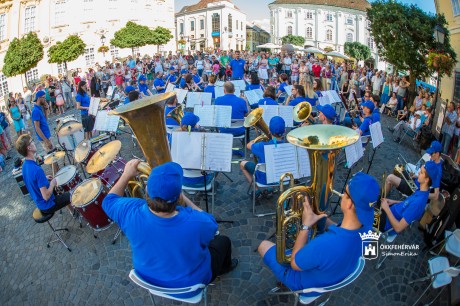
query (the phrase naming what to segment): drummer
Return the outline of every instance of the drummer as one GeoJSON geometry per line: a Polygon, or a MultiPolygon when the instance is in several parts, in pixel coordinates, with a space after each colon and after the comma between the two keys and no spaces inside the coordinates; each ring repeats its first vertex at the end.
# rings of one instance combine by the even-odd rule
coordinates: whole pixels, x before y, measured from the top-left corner
{"type": "Polygon", "coordinates": [[[92,131],[94,126],[95,120],[93,115],[89,115],[90,97],[87,93],[87,83],[84,81],[80,81],[78,85],[77,93],[76,98],[76,108],[81,111],[81,115],[82,123],[85,134],[85,139],[92,139],[92,131]]]}
{"type": "Polygon", "coordinates": [[[24,183],[38,209],[44,214],[50,214],[55,212],[66,206],[73,216],[73,209],[71,206],[70,193],[68,192],[55,196],[53,192],[57,184],[56,178],[50,176],[46,176],[44,170],[35,162],[35,154],[37,150],[35,143],[31,136],[28,134],[24,134],[18,138],[15,145],[16,149],[21,155],[25,157],[25,160],[22,166],[22,172],[24,183]]]}

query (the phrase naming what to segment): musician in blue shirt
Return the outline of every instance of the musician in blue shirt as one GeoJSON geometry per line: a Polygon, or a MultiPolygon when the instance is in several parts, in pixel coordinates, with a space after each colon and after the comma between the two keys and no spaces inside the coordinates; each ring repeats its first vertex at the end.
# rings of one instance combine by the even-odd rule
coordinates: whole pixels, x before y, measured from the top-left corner
{"type": "Polygon", "coordinates": [[[244,73],[244,68],[246,63],[245,60],[241,59],[240,56],[240,51],[236,50],[238,51],[235,51],[235,59],[231,60],[229,64],[227,65],[231,68],[232,72],[232,79],[235,80],[239,80],[243,79],[244,73]]]}
{"type": "Polygon", "coordinates": [[[215,88],[216,76],[214,75],[210,75],[209,77],[209,81],[208,85],[204,88],[204,92],[207,92],[212,93],[212,99],[215,99],[215,88]]]}
{"type": "Polygon", "coordinates": [[[354,127],[354,129],[358,129],[360,135],[363,136],[369,136],[370,134],[370,130],[369,128],[372,123],[372,113],[374,109],[374,105],[375,104],[370,101],[368,101],[361,104],[364,113],[364,117],[365,118],[361,117],[360,118],[362,121],[359,127],[359,128],[354,127]]]}
{"type": "Polygon", "coordinates": [[[305,97],[305,93],[304,88],[302,85],[293,85],[292,90],[292,92],[291,96],[288,97],[284,105],[295,106],[300,103],[306,101],[305,97]]]}
{"type": "Polygon", "coordinates": [[[285,101],[285,97],[280,97],[281,95],[286,93],[285,87],[288,86],[287,80],[288,78],[287,74],[283,73],[279,75],[279,81],[280,83],[278,89],[277,96],[280,103],[284,102],[285,101]]]}
{"type": "Polygon", "coordinates": [[[192,75],[194,83],[201,89],[203,89],[203,80],[198,73],[196,68],[195,66],[192,70],[192,75]]]}
{"type": "Polygon", "coordinates": [[[175,84],[176,86],[176,83],[178,79],[178,78],[174,72],[174,67],[170,67],[168,76],[166,78],[166,82],[170,83],[171,84],[175,84]]]}
{"type": "Polygon", "coordinates": [[[129,93],[132,91],[136,90],[135,87],[134,87],[130,85],[126,87],[125,90],[126,95],[125,99],[124,104],[128,104],[130,102],[129,97],[129,93]]]}
{"type": "Polygon", "coordinates": [[[179,126],[179,123],[174,119],[170,117],[168,117],[168,114],[178,106],[178,104],[177,95],[175,99],[168,99],[167,102],[165,109],[165,115],[166,125],[169,126],[179,126]]]}
{"type": "MultiPolygon", "coordinates": [[[[239,120],[243,121],[244,118],[248,112],[248,108],[247,103],[243,98],[238,97],[234,94],[235,90],[234,84],[230,82],[225,82],[223,87],[224,89],[224,96],[220,97],[215,100],[215,105],[226,105],[232,107],[232,120],[239,120]]],[[[244,126],[236,128],[220,128],[220,133],[230,133],[235,136],[239,136],[245,134],[245,130],[244,126]]]]}
{"type": "Polygon", "coordinates": [[[164,72],[160,71],[156,73],[156,78],[154,81],[154,86],[157,91],[157,93],[164,93],[165,91],[165,83],[162,77],[163,77],[163,73],[164,72]]]}
{"type": "Polygon", "coordinates": [[[149,90],[147,83],[146,85],[146,82],[147,78],[143,75],[142,74],[139,78],[139,83],[138,88],[140,93],[141,93],[145,96],[150,96],[154,94],[149,90]]]}
{"type": "Polygon", "coordinates": [[[259,102],[252,105],[251,104],[251,108],[256,108],[260,106],[261,105],[273,105],[278,106],[278,104],[276,100],[276,96],[275,89],[273,86],[267,86],[263,94],[263,98],[258,101],[259,102]]]}

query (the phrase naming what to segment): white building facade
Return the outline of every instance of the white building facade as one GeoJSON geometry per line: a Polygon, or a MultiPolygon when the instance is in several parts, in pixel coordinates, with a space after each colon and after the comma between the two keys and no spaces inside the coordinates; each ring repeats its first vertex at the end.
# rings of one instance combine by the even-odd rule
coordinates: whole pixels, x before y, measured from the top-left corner
{"type": "Polygon", "coordinates": [[[221,1],[203,0],[195,4],[183,7],[175,16],[176,22],[176,36],[179,41],[182,40],[186,44],[177,44],[185,50],[202,50],[208,48],[227,50],[243,50],[246,45],[246,14],[242,13],[231,1],[221,1]]]}
{"type": "Polygon", "coordinates": [[[305,38],[305,46],[313,46],[323,49],[329,46],[336,51],[344,53],[344,46],[345,42],[359,42],[368,46],[371,50],[372,56],[375,60],[375,67],[379,69],[385,69],[385,63],[380,61],[377,52],[373,39],[369,31],[369,23],[366,13],[366,8],[370,8],[370,4],[365,0],[357,0],[353,1],[343,0],[335,0],[327,1],[326,5],[324,0],[310,0],[306,1],[290,0],[277,0],[269,5],[270,13],[270,20],[272,43],[281,44],[281,38],[289,34],[300,36],[305,38]]]}
{"type": "MultiPolygon", "coordinates": [[[[44,58],[36,67],[27,73],[28,81],[36,80],[43,74],[57,75],[63,71],[61,65],[49,64],[47,54],[49,47],[73,34],[78,34],[87,45],[85,54],[81,56],[76,60],[67,64],[68,69],[80,68],[85,69],[92,67],[97,63],[103,64],[106,60],[110,60],[114,57],[125,57],[132,53],[132,49],[119,49],[110,45],[110,41],[113,37],[115,32],[126,25],[129,20],[153,29],[158,26],[168,28],[174,36],[174,0],[20,0],[11,1],[3,1],[0,5],[0,69],[3,64],[5,55],[10,41],[15,37],[20,37],[31,31],[36,32],[44,45],[44,58]],[[104,54],[97,51],[102,44],[101,39],[102,34],[106,37],[105,45],[110,47],[110,51],[104,54]]],[[[15,92],[22,91],[22,87],[26,84],[23,75],[7,79],[4,75],[0,73],[0,100],[8,91],[15,92]]],[[[134,51],[143,54],[153,54],[157,52],[157,46],[146,46],[134,51]]],[[[175,37],[166,45],[160,47],[160,51],[176,50],[175,37]]]]}

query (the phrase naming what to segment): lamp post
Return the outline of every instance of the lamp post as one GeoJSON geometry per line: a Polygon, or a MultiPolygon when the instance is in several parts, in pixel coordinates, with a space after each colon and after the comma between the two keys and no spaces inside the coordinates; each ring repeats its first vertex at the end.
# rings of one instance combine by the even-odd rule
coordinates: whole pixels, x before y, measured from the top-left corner
{"type": "MultiPolygon", "coordinates": [[[[105,43],[106,38],[103,33],[102,35],[101,33],[100,39],[102,46],[103,48],[105,43]]],[[[105,49],[103,49],[103,53],[102,51],[104,58],[105,56],[105,49]]]]}
{"type": "MultiPolygon", "coordinates": [[[[434,31],[433,35],[437,45],[436,47],[442,50],[443,51],[444,49],[445,31],[440,25],[436,25],[434,29],[434,31]]],[[[438,103],[437,103],[439,98],[440,82],[439,72],[438,70],[437,80],[436,93],[436,97],[434,105],[434,110],[438,115],[439,117],[439,113],[436,108],[438,103]]]]}

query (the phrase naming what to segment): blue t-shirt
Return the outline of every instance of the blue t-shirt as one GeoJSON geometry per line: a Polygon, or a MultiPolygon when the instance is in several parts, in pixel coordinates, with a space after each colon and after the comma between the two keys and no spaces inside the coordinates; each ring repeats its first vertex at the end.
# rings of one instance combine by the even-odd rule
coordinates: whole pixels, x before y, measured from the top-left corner
{"type": "Polygon", "coordinates": [[[24,183],[32,198],[38,208],[43,211],[49,209],[54,206],[54,194],[51,194],[51,196],[46,202],[43,198],[41,193],[40,188],[44,187],[49,188],[49,182],[42,168],[34,161],[26,159],[22,166],[22,172],[24,183]]]}
{"type": "Polygon", "coordinates": [[[298,96],[300,97],[297,97],[289,102],[289,106],[295,106],[300,103],[303,102],[307,101],[306,100],[304,97],[298,96]]]}
{"type": "Polygon", "coordinates": [[[261,99],[254,105],[253,106],[257,107],[261,105],[273,105],[277,106],[278,104],[275,100],[270,97],[266,97],[262,99],[261,99]]]}
{"type": "Polygon", "coordinates": [[[176,126],[180,126],[179,125],[177,122],[177,121],[170,117],[167,117],[167,116],[172,110],[176,108],[176,106],[166,106],[165,109],[165,113],[166,125],[176,126]]]}
{"type": "MultiPolygon", "coordinates": [[[[201,81],[201,79],[199,75],[197,74],[192,74],[193,81],[197,84],[201,81]]],[[[202,88],[203,84],[201,84],[197,85],[201,88],[202,88]]]]}
{"type": "Polygon", "coordinates": [[[312,98],[311,98],[307,96],[305,98],[306,101],[309,102],[312,107],[315,106],[316,106],[318,99],[318,97],[316,95],[312,98]]]}
{"type": "Polygon", "coordinates": [[[204,92],[207,92],[212,93],[212,99],[216,98],[215,97],[215,86],[213,85],[209,85],[204,88],[204,92]]]}
{"type": "MultiPolygon", "coordinates": [[[[443,160],[440,160],[440,162],[435,164],[438,168],[438,176],[432,180],[432,183],[431,188],[436,189],[434,188],[439,188],[440,186],[442,175],[442,166],[443,160]]],[[[420,188],[420,184],[417,179],[414,179],[414,182],[418,188],[420,188]]]]}
{"type": "MultiPolygon", "coordinates": [[[[47,139],[49,139],[51,135],[47,120],[43,112],[41,107],[35,104],[32,110],[32,122],[37,121],[39,121],[40,128],[42,132],[47,139]]],[[[36,132],[37,137],[39,141],[43,141],[43,140],[38,134],[35,128],[35,125],[33,125],[36,132]]]]}
{"type": "Polygon", "coordinates": [[[372,123],[375,123],[380,121],[380,112],[378,108],[375,108],[373,112],[372,113],[372,123]]]}
{"type": "Polygon", "coordinates": [[[136,62],[133,60],[132,60],[128,62],[127,65],[130,69],[134,69],[136,65],[136,62]]]}
{"type": "Polygon", "coordinates": [[[245,90],[247,91],[252,90],[259,89],[263,90],[262,85],[258,84],[248,84],[247,83],[246,88],[245,90]]]}
{"type": "Polygon", "coordinates": [[[242,79],[244,75],[244,70],[245,60],[244,60],[240,58],[239,60],[234,59],[230,61],[229,66],[231,67],[232,71],[232,78],[235,79],[242,79]]]}
{"type": "Polygon", "coordinates": [[[284,93],[286,92],[285,87],[289,85],[285,82],[281,82],[283,83],[280,83],[278,90],[278,91],[282,91],[280,92],[284,93]]]}
{"type": "MultiPolygon", "coordinates": [[[[214,105],[224,105],[232,107],[232,115],[231,119],[244,119],[245,114],[248,113],[248,110],[245,99],[240,98],[233,94],[225,94],[224,96],[218,97],[215,101],[214,105]]],[[[245,131],[245,127],[240,127],[238,128],[219,128],[220,132],[225,133],[230,133],[236,136],[242,135],[245,131]]]]}
{"type": "Polygon", "coordinates": [[[164,87],[165,85],[165,84],[164,80],[160,78],[156,78],[154,81],[154,86],[158,93],[163,93],[165,92],[165,88],[164,88],[160,90],[157,89],[157,87],[164,87]]]}
{"type": "Polygon", "coordinates": [[[362,132],[361,136],[368,136],[370,135],[370,131],[369,126],[373,123],[372,120],[372,116],[367,116],[369,117],[365,117],[363,121],[359,127],[359,131],[360,129],[362,132]]]}
{"type": "MultiPolygon", "coordinates": [[[[76,98],[76,102],[79,102],[82,107],[89,107],[90,105],[90,97],[89,95],[85,93],[82,95],[79,93],[77,93],[76,98]]],[[[81,115],[88,115],[88,110],[81,110],[81,115]]]]}
{"type": "Polygon", "coordinates": [[[3,129],[7,128],[9,125],[6,119],[6,116],[4,112],[0,112],[0,125],[1,125],[3,129]]]}
{"type": "MultiPolygon", "coordinates": [[[[394,204],[390,206],[390,209],[396,219],[399,221],[403,219],[409,224],[414,221],[420,219],[424,213],[428,198],[429,194],[429,191],[423,191],[417,190],[410,196],[403,201],[399,203],[394,204]]],[[[388,219],[386,220],[385,231],[392,227],[388,219]]]]}
{"type": "Polygon", "coordinates": [[[215,235],[217,230],[217,224],[213,216],[205,212],[200,212],[187,207],[177,206],[178,215],[170,218],[161,218],[152,213],[149,209],[147,203],[144,199],[126,198],[113,194],[108,194],[103,201],[102,206],[107,215],[118,224],[129,240],[132,251],[133,266],[139,275],[148,282],[158,286],[174,288],[184,287],[200,283],[208,284],[212,277],[210,252],[208,246],[215,235]]]}
{"type": "Polygon", "coordinates": [[[139,83],[138,88],[140,92],[147,96],[149,96],[148,89],[148,85],[144,83],[145,84],[139,83]]]}
{"type": "MultiPolygon", "coordinates": [[[[267,142],[261,142],[255,143],[251,146],[251,150],[253,154],[257,157],[258,161],[258,163],[265,163],[264,145],[268,145],[275,144],[275,140],[279,144],[285,142],[281,140],[280,140],[272,139],[267,142]]],[[[267,184],[266,175],[266,173],[258,170],[256,172],[256,181],[262,184],[267,184]]]]}
{"type": "Polygon", "coordinates": [[[176,82],[177,78],[178,77],[174,74],[169,74],[167,78],[167,82],[168,80],[171,84],[172,83],[176,82]]]}
{"type": "Polygon", "coordinates": [[[124,104],[126,104],[130,103],[129,97],[125,97],[124,104]]]}

